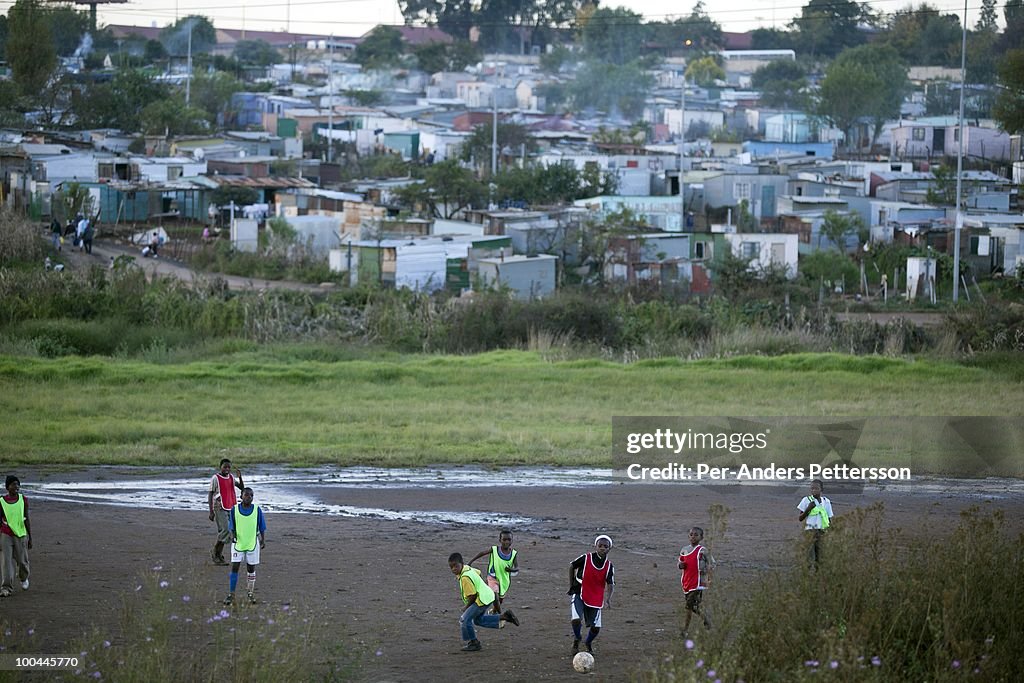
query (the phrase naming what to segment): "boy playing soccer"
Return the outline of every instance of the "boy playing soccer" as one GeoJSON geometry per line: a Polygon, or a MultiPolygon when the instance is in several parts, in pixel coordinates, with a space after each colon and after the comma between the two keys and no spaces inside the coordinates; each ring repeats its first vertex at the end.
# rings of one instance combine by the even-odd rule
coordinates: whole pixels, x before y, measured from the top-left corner
{"type": "Polygon", "coordinates": [[[230,513],[229,522],[229,532],[232,545],[231,554],[231,569],[229,583],[229,592],[224,601],[225,606],[233,603],[240,565],[244,560],[247,570],[247,595],[251,604],[256,602],[254,591],[256,576],[256,567],[260,561],[260,552],[265,546],[265,522],[261,507],[253,505],[253,490],[247,486],[243,491],[241,503],[235,506],[230,513]]]}
{"type": "Polygon", "coordinates": [[[513,536],[510,529],[502,529],[499,534],[499,546],[491,546],[489,550],[481,551],[466,564],[470,565],[479,558],[489,555],[488,568],[486,579],[487,584],[497,595],[497,599],[493,604],[493,611],[496,615],[501,613],[501,605],[510,586],[511,577],[518,574],[518,553],[512,547],[513,536]]]}
{"type": "Polygon", "coordinates": [[[211,479],[208,495],[209,519],[217,522],[218,537],[212,552],[213,563],[219,565],[228,565],[223,556],[223,550],[225,543],[229,541],[229,514],[236,504],[236,497],[235,488],[242,490],[244,486],[240,469],[234,469],[238,476],[237,482],[232,474],[231,460],[225,458],[220,461],[220,469],[211,479]],[[215,505],[218,500],[219,504],[215,505]]]}
{"type": "Polygon", "coordinates": [[[582,636],[581,621],[590,628],[585,644],[588,652],[593,653],[593,641],[600,633],[602,622],[601,618],[602,608],[611,608],[611,599],[614,588],[614,572],[612,564],[607,556],[612,546],[612,541],[608,535],[599,535],[594,542],[594,551],[580,556],[571,563],[569,572],[570,584],[569,590],[571,610],[571,621],[574,637],[571,651],[573,656],[578,652],[582,636]]]}
{"type": "Polygon", "coordinates": [[[518,626],[520,622],[511,610],[507,610],[502,614],[486,614],[487,610],[495,601],[494,591],[485,583],[477,569],[464,564],[462,554],[455,552],[448,557],[449,570],[456,576],[459,583],[460,596],[464,606],[459,621],[462,639],[466,643],[461,650],[469,652],[480,651],[482,646],[475,633],[474,625],[489,628],[500,628],[506,621],[518,626]]]}
{"type": "Polygon", "coordinates": [[[7,494],[0,498],[0,549],[2,582],[0,582],[0,598],[12,595],[16,576],[23,590],[28,590],[30,572],[28,552],[32,547],[32,541],[27,500],[20,493],[20,480],[17,476],[8,475],[5,482],[7,494]]]}
{"type": "Polygon", "coordinates": [[[694,527],[689,530],[689,544],[680,550],[678,568],[682,570],[681,583],[685,599],[685,621],[682,634],[683,638],[687,636],[692,614],[701,614],[705,628],[711,629],[711,622],[706,607],[702,607],[703,593],[708,587],[710,573],[714,566],[714,560],[702,544],[704,533],[703,529],[699,527],[694,527]]]}

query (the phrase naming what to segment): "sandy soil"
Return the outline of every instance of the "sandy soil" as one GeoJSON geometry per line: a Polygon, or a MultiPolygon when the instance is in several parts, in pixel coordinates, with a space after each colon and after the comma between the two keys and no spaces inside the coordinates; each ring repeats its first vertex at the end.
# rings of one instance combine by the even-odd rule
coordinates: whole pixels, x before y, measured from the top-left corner
{"type": "MultiPolygon", "coordinates": [[[[679,631],[681,599],[675,557],[691,524],[708,525],[708,505],[719,503],[731,509],[726,537],[714,540],[718,584],[752,577],[759,571],[786,563],[801,532],[794,509],[803,489],[789,486],[618,485],[593,488],[330,490],[324,502],[396,509],[497,511],[527,515],[539,520],[532,528],[516,530],[522,572],[514,580],[506,605],[517,610],[523,626],[481,631],[483,653],[463,653],[456,622],[460,607],[455,580],[446,567],[447,554],[458,550],[469,557],[490,545],[497,536],[494,528],[278,513],[268,516],[268,542],[257,588],[267,603],[301,602],[322,605],[362,662],[357,676],[364,681],[453,681],[500,666],[504,681],[577,681],[568,657],[571,640],[566,599],[567,563],[589,548],[597,532],[611,535],[617,582],[613,606],[604,616],[605,628],[596,643],[597,669],[589,680],[618,681],[671,646],[679,631]]],[[[35,626],[43,652],[60,653],[87,625],[115,629],[121,594],[133,588],[141,574],[158,564],[169,574],[192,577],[195,598],[216,605],[226,590],[227,571],[209,563],[208,555],[215,533],[204,513],[123,508],[36,501],[31,516],[36,539],[31,590],[0,602],[0,616],[18,627],[35,626]]],[[[1015,524],[1024,524],[1024,496],[995,487],[987,494],[976,485],[969,490],[847,493],[829,492],[838,514],[880,501],[909,535],[953,528],[960,510],[972,505],[1005,509],[1015,524]]],[[[23,477],[31,501],[31,478],[23,477]]]]}

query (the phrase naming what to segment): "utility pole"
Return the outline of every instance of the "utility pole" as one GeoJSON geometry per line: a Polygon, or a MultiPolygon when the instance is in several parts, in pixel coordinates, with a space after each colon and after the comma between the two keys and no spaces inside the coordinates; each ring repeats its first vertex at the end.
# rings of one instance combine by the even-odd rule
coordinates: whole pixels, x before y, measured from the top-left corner
{"type": "MultiPolygon", "coordinates": [[[[686,204],[684,174],[685,142],[685,131],[686,81],[686,65],[684,65],[682,76],[682,84],[680,100],[681,109],[680,130],[679,182],[680,196],[680,204],[681,216],[680,231],[686,232],[686,204]]],[[[688,38],[684,43],[688,47],[692,45],[692,41],[688,38]]]]}
{"type": "Polygon", "coordinates": [[[328,163],[333,163],[333,115],[334,111],[333,92],[333,34],[329,38],[328,86],[329,105],[328,120],[329,125],[327,159],[328,163]]]}
{"type": "Polygon", "coordinates": [[[187,61],[186,92],[185,102],[186,106],[189,106],[190,100],[190,88],[192,73],[192,27],[193,25],[190,20],[188,36],[187,61]]]}
{"type": "Polygon", "coordinates": [[[954,231],[953,278],[953,303],[958,302],[959,295],[960,273],[959,263],[960,259],[961,232],[964,219],[961,200],[962,182],[963,150],[965,133],[964,128],[964,103],[967,30],[966,26],[967,16],[967,0],[965,0],[962,33],[961,71],[961,83],[959,103],[958,136],[957,176],[956,191],[956,207],[954,231]]]}
{"type": "Polygon", "coordinates": [[[492,133],[492,149],[491,172],[492,181],[497,172],[497,137],[498,118],[497,95],[496,86],[492,91],[493,110],[492,133]]]}

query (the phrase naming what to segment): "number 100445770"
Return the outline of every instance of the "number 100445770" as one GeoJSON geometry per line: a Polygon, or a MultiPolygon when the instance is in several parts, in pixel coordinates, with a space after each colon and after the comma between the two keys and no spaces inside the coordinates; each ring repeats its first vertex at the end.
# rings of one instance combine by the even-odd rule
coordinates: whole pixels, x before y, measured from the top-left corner
{"type": "Polygon", "coordinates": [[[79,658],[74,656],[50,655],[9,655],[0,657],[0,670],[49,670],[72,669],[79,666],[79,658]]]}

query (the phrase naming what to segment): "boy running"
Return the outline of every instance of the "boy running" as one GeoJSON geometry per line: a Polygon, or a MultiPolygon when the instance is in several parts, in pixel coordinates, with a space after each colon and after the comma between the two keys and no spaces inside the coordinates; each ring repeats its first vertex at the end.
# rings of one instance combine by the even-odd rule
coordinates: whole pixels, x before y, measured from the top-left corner
{"type": "Polygon", "coordinates": [[[476,568],[464,564],[462,554],[455,552],[448,557],[449,570],[457,577],[461,599],[464,605],[459,621],[462,639],[466,643],[461,650],[469,652],[481,651],[482,646],[475,633],[474,625],[489,628],[500,628],[507,621],[519,627],[520,622],[511,609],[501,614],[486,614],[488,608],[496,601],[494,592],[484,581],[476,568]]]}
{"type": "Polygon", "coordinates": [[[685,599],[685,621],[682,633],[683,638],[687,636],[692,614],[701,614],[705,628],[711,629],[711,622],[706,607],[702,607],[703,593],[708,587],[710,573],[714,566],[714,560],[702,544],[704,533],[703,529],[699,527],[694,527],[689,530],[689,544],[682,549],[679,554],[678,568],[682,570],[681,583],[685,599]]]}
{"type": "Polygon", "coordinates": [[[582,637],[581,622],[585,623],[590,629],[585,644],[588,652],[593,653],[593,642],[600,632],[602,623],[601,616],[603,608],[611,608],[611,599],[614,589],[614,572],[612,564],[607,556],[612,546],[612,541],[608,535],[599,535],[594,542],[594,551],[580,556],[571,563],[569,572],[570,584],[569,590],[571,610],[571,621],[574,637],[571,651],[573,656],[578,652],[582,637]]]}
{"type": "Polygon", "coordinates": [[[27,500],[20,493],[20,480],[17,476],[8,475],[5,482],[7,494],[0,498],[0,555],[2,559],[0,570],[2,577],[0,584],[0,597],[8,597],[12,595],[16,576],[23,590],[28,590],[30,572],[28,552],[32,547],[32,541],[27,500]]]}
{"type": "Polygon", "coordinates": [[[518,574],[518,553],[512,547],[513,536],[510,529],[502,529],[499,533],[499,546],[491,546],[489,550],[482,551],[472,558],[467,564],[472,565],[473,562],[482,557],[489,555],[486,583],[497,595],[497,599],[493,604],[493,611],[496,615],[501,613],[501,605],[510,586],[511,577],[518,574]]]}
{"type": "Polygon", "coordinates": [[[232,545],[231,554],[231,569],[229,583],[229,592],[224,601],[224,605],[232,605],[237,582],[240,564],[245,561],[247,570],[247,595],[251,604],[256,602],[254,591],[256,576],[256,567],[260,561],[260,552],[265,546],[265,522],[261,507],[253,505],[253,489],[245,487],[242,494],[242,501],[232,509],[229,519],[229,534],[232,545]]]}
{"type": "Polygon", "coordinates": [[[212,476],[208,496],[209,516],[210,522],[216,519],[218,532],[217,541],[211,553],[213,564],[226,566],[227,562],[223,556],[224,545],[229,541],[229,513],[236,504],[235,488],[244,489],[242,475],[239,469],[234,469],[238,476],[237,482],[231,473],[232,468],[230,459],[225,458],[220,461],[220,470],[212,476]],[[219,499],[219,505],[213,505],[219,499]]]}

